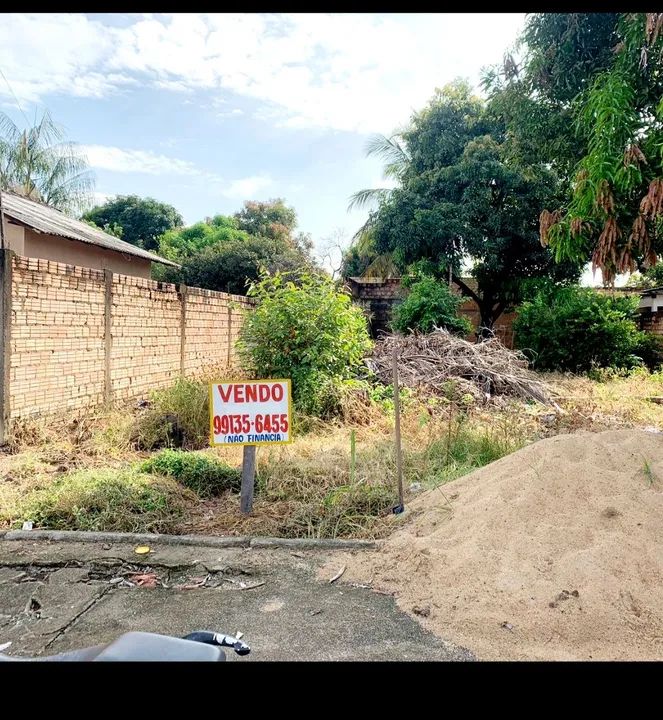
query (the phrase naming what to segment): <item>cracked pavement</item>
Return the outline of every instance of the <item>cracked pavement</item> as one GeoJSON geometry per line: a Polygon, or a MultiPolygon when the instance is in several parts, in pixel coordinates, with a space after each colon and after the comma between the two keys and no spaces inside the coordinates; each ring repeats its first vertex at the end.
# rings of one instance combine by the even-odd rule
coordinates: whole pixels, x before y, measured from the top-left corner
{"type": "Polygon", "coordinates": [[[240,630],[253,650],[248,657],[238,659],[232,651],[227,652],[228,659],[242,662],[258,660],[474,660],[472,653],[433,636],[397,607],[393,597],[343,583],[342,579],[333,584],[317,578],[318,569],[334,555],[334,550],[292,550],[288,548],[216,548],[154,544],[149,555],[139,557],[129,543],[98,544],[26,541],[0,541],[0,645],[12,642],[3,652],[15,656],[49,655],[111,641],[123,633],[134,630],[182,636],[195,630],[214,630],[233,634],[240,630]]]}

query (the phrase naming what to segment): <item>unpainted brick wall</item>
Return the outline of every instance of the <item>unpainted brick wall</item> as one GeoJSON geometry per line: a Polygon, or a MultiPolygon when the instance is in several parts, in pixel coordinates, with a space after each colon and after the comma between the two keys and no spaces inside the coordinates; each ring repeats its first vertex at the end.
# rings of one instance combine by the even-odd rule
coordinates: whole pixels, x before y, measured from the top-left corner
{"type": "Polygon", "coordinates": [[[9,417],[13,418],[40,413],[49,410],[71,410],[102,402],[104,395],[104,276],[102,271],[66,265],[42,259],[14,256],[12,272],[10,378],[9,387],[10,404],[9,417]]]}
{"type": "Polygon", "coordinates": [[[234,345],[246,313],[253,303],[245,297],[187,287],[181,292],[177,286],[124,275],[113,274],[108,298],[105,272],[40,259],[17,256],[12,253],[10,328],[8,388],[4,393],[6,407],[2,411],[11,419],[34,415],[44,415],[102,404],[107,394],[106,375],[110,369],[110,400],[120,400],[143,396],[153,389],[168,386],[181,374],[191,377],[200,376],[210,369],[237,362],[234,345]],[[106,344],[107,308],[110,312],[110,341],[106,344]]]}
{"type": "Polygon", "coordinates": [[[114,273],[112,287],[111,338],[111,386],[113,399],[122,399],[146,394],[152,389],[166,386],[173,383],[180,374],[180,347],[181,301],[175,285],[163,283],[114,273]]]}
{"type": "Polygon", "coordinates": [[[192,377],[203,375],[211,368],[221,365],[236,365],[235,343],[238,338],[245,312],[251,308],[252,302],[246,297],[215,292],[187,286],[185,307],[186,321],[184,366],[186,375],[192,377]]]}
{"type": "Polygon", "coordinates": [[[644,308],[640,314],[640,328],[645,331],[656,335],[663,336],[663,308],[658,309],[657,311],[652,313],[649,308],[644,308]]]}

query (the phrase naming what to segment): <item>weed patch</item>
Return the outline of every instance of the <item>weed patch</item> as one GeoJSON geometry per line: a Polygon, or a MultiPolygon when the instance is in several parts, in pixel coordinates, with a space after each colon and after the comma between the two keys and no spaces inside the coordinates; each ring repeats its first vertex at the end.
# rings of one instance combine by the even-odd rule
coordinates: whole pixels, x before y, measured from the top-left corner
{"type": "Polygon", "coordinates": [[[227,490],[239,492],[241,484],[241,471],[217,460],[195,453],[165,449],[150,458],[140,465],[140,471],[173,478],[203,498],[213,497],[227,490]]]}
{"type": "Polygon", "coordinates": [[[14,505],[2,508],[2,520],[16,526],[27,520],[33,521],[36,527],[63,530],[116,531],[125,532],[172,532],[195,496],[170,479],[153,477],[131,471],[97,470],[86,470],[67,474],[53,481],[47,486],[35,489],[16,501],[14,505]]]}

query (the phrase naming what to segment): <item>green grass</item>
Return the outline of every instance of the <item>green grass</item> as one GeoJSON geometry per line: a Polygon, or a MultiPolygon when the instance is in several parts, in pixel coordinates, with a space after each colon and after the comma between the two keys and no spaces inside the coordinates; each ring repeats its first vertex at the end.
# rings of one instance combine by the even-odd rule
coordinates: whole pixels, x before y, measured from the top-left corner
{"type": "Polygon", "coordinates": [[[140,465],[140,471],[173,478],[203,498],[215,496],[227,490],[239,493],[241,482],[241,471],[217,460],[195,453],[166,449],[156,454],[140,465]]]}
{"type": "Polygon", "coordinates": [[[62,530],[113,531],[126,532],[172,532],[194,498],[193,494],[169,479],[159,478],[129,470],[119,471],[106,469],[78,471],[64,475],[46,486],[33,490],[2,511],[3,520],[17,526],[26,521],[34,521],[35,527],[62,530]]]}
{"type": "Polygon", "coordinates": [[[652,469],[648,461],[645,459],[643,462],[643,473],[647,482],[648,487],[652,487],[655,481],[655,477],[652,469]]]}

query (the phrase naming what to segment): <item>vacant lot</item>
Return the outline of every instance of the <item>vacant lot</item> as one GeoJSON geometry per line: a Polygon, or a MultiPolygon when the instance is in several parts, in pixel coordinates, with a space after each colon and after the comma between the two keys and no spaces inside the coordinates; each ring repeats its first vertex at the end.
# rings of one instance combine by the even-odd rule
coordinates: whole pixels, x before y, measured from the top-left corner
{"type": "MultiPolygon", "coordinates": [[[[34,520],[35,526],[80,529],[151,531],[176,533],[243,534],[300,537],[385,537],[392,526],[391,508],[396,502],[393,450],[393,401],[388,387],[350,408],[345,421],[329,422],[301,418],[295,426],[296,438],[293,445],[259,449],[257,492],[252,516],[241,516],[235,482],[242,452],[240,448],[205,449],[186,454],[211,460],[213,465],[197,462],[186,476],[169,471],[171,461],[159,450],[139,450],[135,440],[136,418],[147,412],[141,404],[119,411],[103,411],[61,420],[24,422],[16,427],[15,439],[0,455],[0,516],[2,526],[20,526],[24,520],[34,520]],[[351,454],[351,434],[357,443],[354,463],[351,454]]],[[[581,430],[598,431],[623,428],[663,429],[663,406],[650,399],[663,395],[663,375],[640,371],[627,377],[608,377],[600,381],[561,375],[542,376],[557,396],[558,408],[497,397],[489,404],[461,403],[404,392],[402,398],[406,498],[457,478],[541,438],[581,430]]],[[[205,412],[190,420],[206,427],[205,412]]]]}

